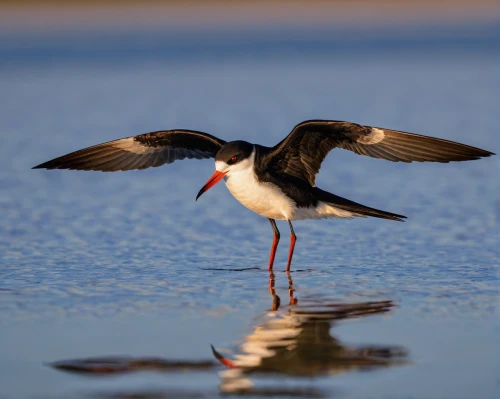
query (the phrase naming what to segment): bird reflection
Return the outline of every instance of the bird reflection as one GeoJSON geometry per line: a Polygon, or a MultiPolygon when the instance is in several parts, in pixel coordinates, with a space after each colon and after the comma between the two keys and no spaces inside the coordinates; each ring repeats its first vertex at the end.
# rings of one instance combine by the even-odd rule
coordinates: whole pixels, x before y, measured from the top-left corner
{"type": "Polygon", "coordinates": [[[301,304],[295,296],[295,289],[291,275],[288,273],[288,305],[280,309],[281,299],[276,293],[275,276],[271,271],[269,281],[269,289],[272,299],[272,310],[266,316],[266,320],[256,325],[251,333],[245,337],[233,360],[223,356],[213,348],[213,353],[219,361],[230,369],[221,373],[221,391],[226,392],[254,392],[253,384],[249,377],[252,374],[279,374],[308,377],[335,374],[357,370],[370,370],[408,363],[406,349],[396,346],[356,346],[345,344],[331,334],[331,329],[340,320],[390,312],[394,305],[391,300],[373,302],[351,303],[342,303],[314,298],[301,298],[301,304]]]}
{"type": "MultiPolygon", "coordinates": [[[[295,386],[291,388],[286,386],[277,386],[255,387],[256,379],[259,375],[287,375],[297,377],[309,377],[335,374],[358,370],[371,370],[408,363],[406,350],[402,347],[369,345],[361,346],[350,345],[341,341],[332,334],[332,328],[342,320],[362,317],[390,312],[395,305],[391,300],[359,303],[342,303],[313,296],[297,298],[294,283],[290,274],[287,274],[288,284],[287,301],[282,302],[276,291],[275,273],[269,272],[269,290],[272,300],[270,309],[266,311],[240,345],[235,356],[225,357],[212,346],[214,357],[227,368],[221,372],[220,389],[224,393],[261,396],[326,397],[332,396],[316,388],[295,386]]],[[[170,372],[199,372],[220,367],[215,360],[204,360],[194,361],[159,358],[118,356],[120,357],[100,357],[59,361],[49,365],[59,370],[81,374],[102,375],[132,373],[143,371],[170,372]]],[[[134,392],[96,393],[95,398],[118,398],[141,397],[147,398],[180,397],[204,397],[204,392],[188,391],[168,392],[134,392]]]]}

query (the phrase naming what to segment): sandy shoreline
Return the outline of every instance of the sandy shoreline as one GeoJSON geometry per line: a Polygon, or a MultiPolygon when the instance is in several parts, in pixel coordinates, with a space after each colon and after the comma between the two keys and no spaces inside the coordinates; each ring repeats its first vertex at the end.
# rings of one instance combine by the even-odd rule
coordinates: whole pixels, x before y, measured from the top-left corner
{"type": "Polygon", "coordinates": [[[43,31],[87,28],[91,27],[116,29],[137,27],[160,28],[167,26],[226,27],[283,24],[292,24],[297,23],[324,26],[334,23],[344,25],[359,24],[365,26],[417,26],[424,22],[434,24],[455,24],[463,22],[479,24],[492,22],[499,19],[497,10],[498,6],[495,1],[486,0],[476,1],[459,1],[440,0],[436,1],[416,1],[404,2],[386,1],[324,2],[320,1],[308,2],[301,1],[287,2],[222,2],[218,1],[181,3],[177,2],[159,3],[154,1],[138,4],[134,1],[118,4],[112,1],[99,4],[91,3],[80,4],[79,2],[62,6],[57,2],[48,2],[43,4],[26,1],[20,3],[8,2],[0,4],[0,25],[3,31],[12,29],[17,31],[25,29],[43,31]]]}

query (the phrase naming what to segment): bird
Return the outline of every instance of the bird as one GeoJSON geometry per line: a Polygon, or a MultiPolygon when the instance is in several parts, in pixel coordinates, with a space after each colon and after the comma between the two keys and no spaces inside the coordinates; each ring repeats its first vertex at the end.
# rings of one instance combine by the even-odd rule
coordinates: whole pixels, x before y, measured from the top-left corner
{"type": "Polygon", "coordinates": [[[287,220],[290,230],[290,241],[286,271],[290,273],[296,238],[292,221],[307,219],[373,217],[403,222],[406,216],[369,207],[323,190],[316,186],[316,177],[323,161],[331,150],[338,148],[350,151],[360,155],[397,162],[435,162],[442,163],[475,160],[496,154],[489,151],[452,141],[400,131],[343,121],[318,119],[305,121],[296,125],[284,139],[273,147],[269,147],[240,140],[227,142],[210,134],[199,131],[181,129],[157,131],[124,138],[96,145],[70,153],[33,167],[33,169],[63,169],[111,172],[157,167],[184,159],[215,159],[215,171],[198,193],[196,199],[223,179],[230,193],[245,207],[269,220],[273,231],[273,239],[267,270],[272,271],[280,236],[275,220],[287,220]]]}

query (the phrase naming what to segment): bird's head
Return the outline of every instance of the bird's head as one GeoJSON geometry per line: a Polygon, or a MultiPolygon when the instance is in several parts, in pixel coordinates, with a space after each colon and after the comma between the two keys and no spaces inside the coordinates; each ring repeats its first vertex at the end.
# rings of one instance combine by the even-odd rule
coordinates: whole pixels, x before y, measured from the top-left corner
{"type": "Polygon", "coordinates": [[[197,199],[206,191],[212,187],[225,177],[229,177],[233,174],[247,169],[253,165],[252,156],[254,146],[248,142],[242,141],[233,141],[225,144],[217,153],[215,159],[215,165],[216,171],[201,189],[196,198],[197,199]]]}

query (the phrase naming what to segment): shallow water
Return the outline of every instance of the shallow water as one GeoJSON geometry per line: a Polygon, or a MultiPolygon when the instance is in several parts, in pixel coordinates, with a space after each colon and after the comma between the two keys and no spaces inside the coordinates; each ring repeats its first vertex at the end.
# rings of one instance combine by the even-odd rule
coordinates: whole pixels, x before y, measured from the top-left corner
{"type": "MultiPolygon", "coordinates": [[[[213,161],[182,161],[157,169],[108,174],[87,172],[30,170],[33,165],[90,145],[143,132],[180,127],[210,132],[228,140],[242,138],[269,146],[278,142],[298,121],[315,118],[348,120],[460,141],[498,153],[498,42],[498,30],[464,26],[387,34],[374,33],[370,40],[348,40],[353,31],[336,29],[330,37],[311,28],[306,41],[278,32],[247,31],[245,40],[230,31],[204,38],[194,35],[165,48],[161,40],[144,49],[151,35],[139,32],[119,49],[105,32],[70,36],[38,36],[15,32],[0,35],[2,106],[0,110],[0,382],[0,398],[37,398],[216,397],[222,392],[260,397],[427,398],[494,398],[497,390],[500,186],[498,157],[457,164],[395,164],[336,150],[324,163],[317,182],[320,187],[364,204],[408,216],[406,224],[375,219],[306,221],[294,223],[298,239],[292,267],[294,305],[290,303],[290,283],[284,271],[288,244],[283,238],[277,254],[275,284],[270,290],[267,261],[273,234],[266,220],[242,208],[221,184],[195,202],[196,193],[213,171],[213,161]],[[65,361],[82,366],[81,360],[112,355],[159,359],[169,367],[138,366],[126,373],[80,375],[51,368],[51,362],[65,361]],[[227,370],[212,356],[211,343],[226,357],[242,364],[237,370],[227,370]],[[377,302],[384,311],[367,311],[367,302],[377,302]],[[194,369],[190,362],[209,361],[207,369],[194,369]],[[17,37],[31,44],[11,51],[17,37]],[[184,362],[183,368],[170,368],[172,360],[184,362]]],[[[113,366],[130,367],[130,359],[120,357],[113,366]]],[[[277,223],[286,239],[287,224],[277,223]]],[[[172,30],[161,36],[172,39],[172,30]]]]}

